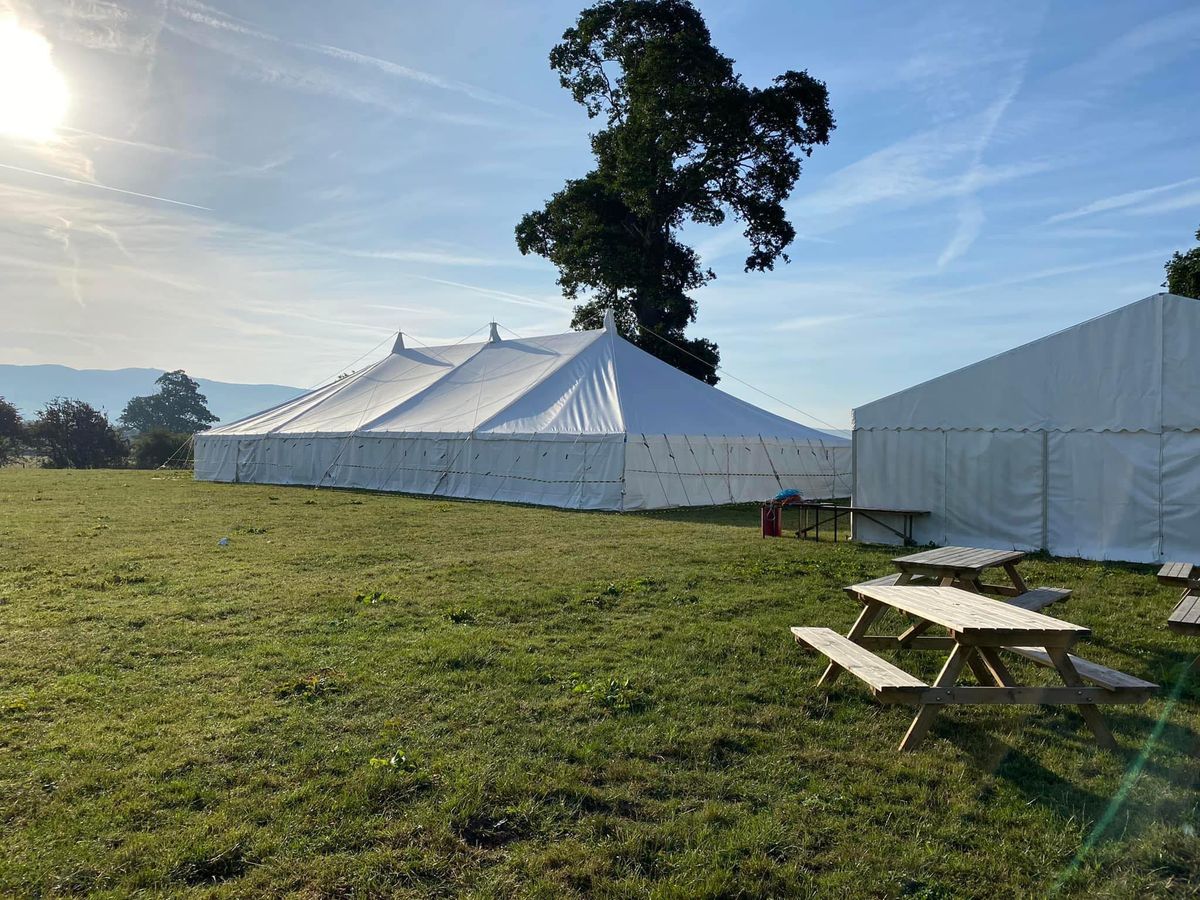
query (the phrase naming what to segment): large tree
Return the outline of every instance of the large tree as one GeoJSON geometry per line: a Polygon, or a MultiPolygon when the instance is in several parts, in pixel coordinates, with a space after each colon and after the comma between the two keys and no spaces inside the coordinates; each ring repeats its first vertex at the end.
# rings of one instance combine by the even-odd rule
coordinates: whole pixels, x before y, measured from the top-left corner
{"type": "Polygon", "coordinates": [[[555,264],[565,296],[578,302],[572,324],[576,328],[597,328],[606,309],[613,310],[620,332],[644,349],[709,383],[717,382],[718,347],[709,340],[685,338],[685,329],[696,318],[696,303],[691,293],[715,277],[692,248],[679,241],[679,230],[687,221],[717,227],[731,215],[740,222],[749,247],[744,270],[770,271],[796,235],[782,207],[801,172],[801,159],[826,142],[834,124],[825,85],[803,71],[786,71],[765,88],[748,88],[734,71],[733,62],[714,47],[703,17],[687,0],[609,0],[586,9],[550,53],[550,65],[590,118],[600,118],[605,126],[590,136],[596,168],[581,178],[570,180],[544,207],[523,217],[515,231],[520,252],[539,254],[555,264]]]}
{"type": "Polygon", "coordinates": [[[127,404],[120,418],[121,425],[138,433],[159,430],[190,434],[204,429],[219,419],[206,406],[206,397],[200,393],[198,383],[180,369],[162,374],[155,382],[159,387],[158,393],[150,395],[132,398],[127,404]]]}
{"type": "MultiPolygon", "coordinates": [[[[1163,286],[1172,294],[1200,299],[1200,245],[1182,253],[1176,251],[1166,265],[1167,279],[1163,286]]],[[[1200,242],[1200,228],[1194,237],[1200,242]]]]}
{"type": "Polygon", "coordinates": [[[104,468],[125,466],[130,448],[105,415],[84,401],[64,398],[59,398],[47,403],[29,429],[34,445],[46,458],[46,466],[54,468],[104,468]]]}

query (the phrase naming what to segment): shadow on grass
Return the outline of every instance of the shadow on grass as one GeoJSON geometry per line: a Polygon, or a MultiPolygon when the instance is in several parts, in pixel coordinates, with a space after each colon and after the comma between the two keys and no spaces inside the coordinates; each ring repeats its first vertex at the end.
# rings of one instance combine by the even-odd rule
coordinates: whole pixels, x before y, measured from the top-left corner
{"type": "MultiPolygon", "coordinates": [[[[1041,759],[1007,741],[1003,735],[1021,734],[1021,742],[1085,757],[1101,753],[1089,728],[1075,707],[1035,708],[1016,722],[996,714],[969,724],[940,716],[932,732],[955,743],[982,770],[1011,785],[1028,798],[1068,820],[1081,814],[1095,820],[1115,803],[1122,804],[1123,787],[1116,787],[1114,795],[1100,794],[1049,768],[1041,759]]],[[[1138,735],[1142,740],[1135,746],[1124,745],[1112,756],[1124,767],[1123,783],[1144,775],[1164,780],[1179,789],[1190,790],[1200,783],[1200,769],[1197,765],[1200,738],[1192,728],[1171,719],[1176,706],[1169,702],[1162,711],[1162,721],[1129,707],[1103,706],[1099,708],[1111,730],[1118,736],[1138,735]]],[[[1144,802],[1125,804],[1135,808],[1134,817],[1148,822],[1153,821],[1152,807],[1144,802]]],[[[1077,766],[1066,766],[1067,771],[1076,772],[1077,766]]]]}

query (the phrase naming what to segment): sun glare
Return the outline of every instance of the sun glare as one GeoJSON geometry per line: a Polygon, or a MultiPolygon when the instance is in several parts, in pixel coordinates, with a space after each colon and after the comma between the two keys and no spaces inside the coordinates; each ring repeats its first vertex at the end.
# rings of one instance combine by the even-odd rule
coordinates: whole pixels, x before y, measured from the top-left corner
{"type": "Polygon", "coordinates": [[[52,62],[50,44],[37,33],[21,27],[14,20],[0,20],[0,135],[36,141],[52,141],[65,115],[68,99],[67,83],[52,62]]]}

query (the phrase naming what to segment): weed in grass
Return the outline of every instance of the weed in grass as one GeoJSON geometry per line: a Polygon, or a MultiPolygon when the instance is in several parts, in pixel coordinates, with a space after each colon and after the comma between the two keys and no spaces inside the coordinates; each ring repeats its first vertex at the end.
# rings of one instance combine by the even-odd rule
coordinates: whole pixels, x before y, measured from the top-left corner
{"type": "MultiPolygon", "coordinates": [[[[642,689],[634,685],[630,679],[610,678],[594,682],[576,681],[572,688],[573,693],[587,696],[595,705],[610,712],[621,713],[642,712],[650,706],[649,695],[642,689]]],[[[579,677],[577,672],[571,677],[579,677]]]]}
{"type": "Polygon", "coordinates": [[[354,602],[370,605],[393,604],[398,602],[398,598],[381,591],[367,591],[356,594],[354,602]]]}
{"type": "Polygon", "coordinates": [[[293,699],[312,700],[340,693],[344,687],[341,680],[345,677],[344,673],[326,667],[278,687],[275,691],[275,696],[279,699],[293,699]]]}
{"type": "Polygon", "coordinates": [[[447,614],[447,618],[451,623],[461,625],[475,624],[476,620],[476,614],[465,608],[451,609],[447,614]]]}

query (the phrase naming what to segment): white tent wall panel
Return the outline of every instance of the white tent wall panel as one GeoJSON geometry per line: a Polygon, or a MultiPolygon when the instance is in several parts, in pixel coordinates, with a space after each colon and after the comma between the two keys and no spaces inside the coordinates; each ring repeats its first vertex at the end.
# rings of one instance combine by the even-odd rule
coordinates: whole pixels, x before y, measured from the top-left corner
{"type": "Polygon", "coordinates": [[[210,437],[202,434],[195,437],[194,466],[194,476],[196,480],[227,482],[236,481],[237,461],[237,440],[226,437],[210,437]]]}
{"type": "Polygon", "coordinates": [[[614,509],[620,507],[623,446],[621,436],[598,440],[532,439],[526,435],[500,438],[468,438],[462,444],[435,493],[440,495],[487,500],[498,500],[588,509],[614,509]]]}
{"type": "Polygon", "coordinates": [[[1163,559],[1184,561],[1200,560],[1200,431],[1169,431],[1162,435],[1162,505],[1163,559]]]}
{"type": "MultiPolygon", "coordinates": [[[[946,543],[946,437],[941,431],[911,430],[855,430],[855,505],[884,508],[929,510],[932,515],[916,517],[913,524],[913,538],[918,543],[946,543]]],[[[897,539],[895,534],[860,516],[853,516],[853,533],[857,540],[893,544],[897,539]]]]}
{"type": "Polygon", "coordinates": [[[1131,561],[1149,561],[1159,559],[1159,434],[1145,432],[1051,432],[1048,437],[1047,549],[1055,555],[1131,561]]]}
{"type": "Polygon", "coordinates": [[[1043,547],[1043,434],[1039,432],[950,431],[942,433],[945,439],[945,544],[972,545],[984,541],[999,547],[1033,550],[1043,547]],[[1004,498],[996,502],[980,503],[980,498],[1004,498]]]}
{"type": "MultiPolygon", "coordinates": [[[[1178,494],[1200,501],[1200,433],[1102,432],[1005,432],[859,429],[855,433],[858,471],[855,501],[859,505],[930,510],[930,515],[914,520],[915,542],[1034,550],[1044,548],[1057,555],[1147,562],[1160,560],[1160,529],[1164,547],[1176,547],[1181,558],[1200,557],[1200,517],[1186,498],[1174,506],[1165,499],[1178,494]],[[1159,521],[1159,437],[1163,443],[1163,521],[1159,521]]],[[[894,544],[896,536],[858,517],[853,527],[857,540],[894,544]]]]}

